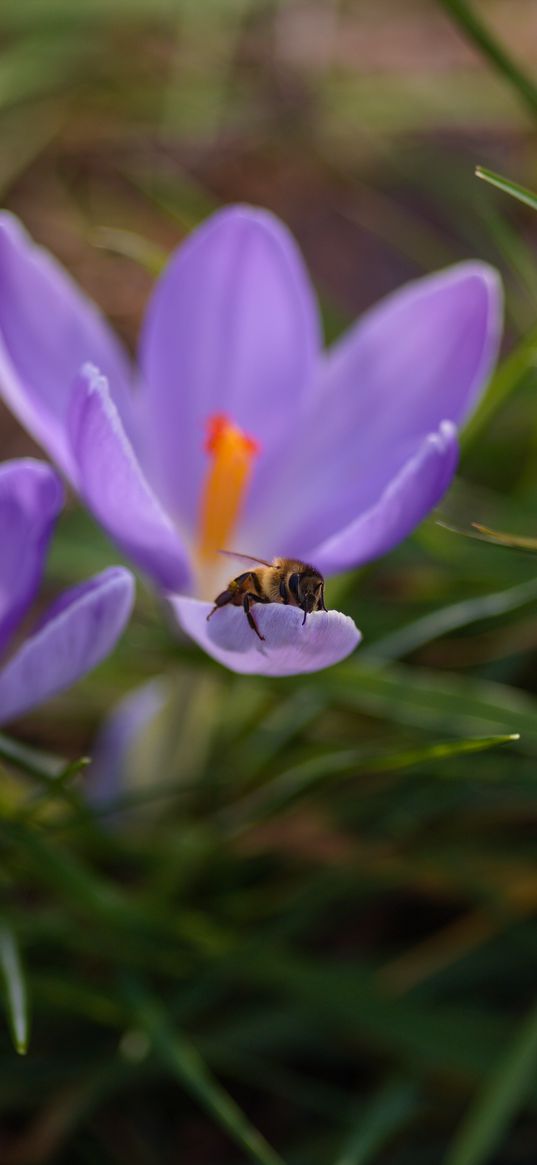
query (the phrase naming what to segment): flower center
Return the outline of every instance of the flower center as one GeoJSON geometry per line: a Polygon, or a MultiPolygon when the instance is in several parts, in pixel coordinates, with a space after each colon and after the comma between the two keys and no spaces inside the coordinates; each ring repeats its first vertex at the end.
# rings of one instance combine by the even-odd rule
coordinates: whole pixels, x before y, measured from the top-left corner
{"type": "Polygon", "coordinates": [[[199,562],[206,563],[214,558],[220,549],[227,548],[229,538],[235,526],[251,476],[254,460],[259,451],[259,444],[223,414],[217,414],[208,419],[205,450],[209,454],[210,462],[201,497],[198,551],[199,562]]]}

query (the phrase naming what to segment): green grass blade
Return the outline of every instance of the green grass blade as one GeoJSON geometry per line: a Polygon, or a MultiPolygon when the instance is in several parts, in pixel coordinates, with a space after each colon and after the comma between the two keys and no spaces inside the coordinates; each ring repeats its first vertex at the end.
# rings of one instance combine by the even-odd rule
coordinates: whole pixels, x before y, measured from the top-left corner
{"type": "Polygon", "coordinates": [[[505,204],[496,205],[496,200],[483,196],[483,192],[479,190],[479,198],[474,197],[474,205],[478,203],[479,216],[486,228],[497,253],[497,264],[503,272],[508,273],[510,269],[521,289],[521,299],[514,281],[505,305],[506,322],[507,326],[514,324],[518,333],[523,334],[532,326],[535,316],[535,305],[537,298],[537,269],[532,251],[528,248],[527,239],[521,234],[517,224],[511,222],[505,215],[505,204]]]}
{"type": "Polygon", "coordinates": [[[26,774],[33,777],[47,785],[65,768],[65,763],[54,757],[43,753],[0,734],[0,759],[26,774]]]}
{"type": "Polygon", "coordinates": [[[60,785],[65,786],[71,782],[91,764],[91,758],[88,756],[82,756],[66,764],[57,775],[54,782],[54,786],[60,785]]]}
{"type": "Polygon", "coordinates": [[[72,785],[73,781],[90,763],[89,758],[81,757],[73,761],[69,762],[27,746],[0,734],[0,760],[25,774],[38,784],[39,790],[21,812],[23,818],[28,820],[42,809],[45,804],[57,798],[75,812],[84,814],[87,820],[88,812],[85,800],[72,785]]]}
{"type": "Polygon", "coordinates": [[[399,1081],[389,1083],[371,1103],[365,1116],[361,1114],[358,1125],[348,1138],[341,1155],[336,1159],[336,1165],[369,1165],[390,1138],[416,1111],[418,1099],[417,1090],[412,1084],[399,1081]]]}
{"type": "Polygon", "coordinates": [[[525,554],[533,554],[537,553],[537,540],[534,536],[512,534],[506,531],[496,530],[477,522],[471,522],[473,527],[479,540],[485,541],[505,548],[520,551],[525,554]]]}
{"type": "Polygon", "coordinates": [[[0,928],[0,966],[5,986],[5,997],[8,1019],[14,1047],[20,1055],[25,1055],[28,1049],[29,1031],[29,1019],[26,983],[17,943],[11,930],[3,924],[0,928]]]}
{"type": "Polygon", "coordinates": [[[483,620],[516,610],[537,598],[537,580],[532,579],[509,589],[458,602],[425,615],[377,641],[367,648],[361,650],[361,658],[391,660],[398,659],[435,640],[455,630],[459,630],[483,620]]]}
{"type": "Polygon", "coordinates": [[[200,1103],[221,1127],[225,1129],[256,1165],[283,1165],[283,1160],[271,1147],[258,1130],[254,1127],[229,1095],[212,1076],[197,1050],[183,1034],[171,1029],[168,1017],[155,1001],[137,986],[129,985],[128,993],[131,997],[133,1006],[133,1021],[146,1034],[161,1062],[171,1073],[200,1103]]]}
{"type": "Polygon", "coordinates": [[[537,328],[533,328],[523,338],[514,350],[510,353],[497,370],[477,410],[464,428],[461,438],[463,452],[481,432],[494,414],[517,388],[528,371],[535,369],[537,341],[537,328]]]}
{"type": "Polygon", "coordinates": [[[445,1165],[484,1165],[490,1161],[514,1116],[534,1087],[537,1069],[537,1006],[525,1020],[514,1042],[486,1085],[468,1114],[445,1160],[445,1165]]]}
{"type": "Polygon", "coordinates": [[[437,760],[441,760],[488,750],[504,744],[514,743],[520,740],[520,734],[512,733],[452,742],[435,744],[423,748],[419,748],[385,756],[374,757],[367,763],[368,772],[388,772],[402,770],[418,764],[437,760]]]}
{"type": "Polygon", "coordinates": [[[511,1022],[501,1015],[475,1007],[433,1003],[394,997],[381,987],[378,975],[357,964],[346,967],[322,958],[312,962],[303,957],[289,956],[274,944],[263,943],[243,958],[239,972],[241,983],[259,984],[287,1001],[292,1013],[299,1014],[311,1030],[327,1034],[332,1042],[342,1033],[345,1039],[358,1037],[362,1046],[373,1048],[377,1057],[387,1054],[420,1069],[462,1072],[466,1078],[473,1076],[485,1079],[493,1062],[503,1055],[511,1037],[511,1022]]]}
{"type": "Polygon", "coordinates": [[[155,243],[136,232],[121,228],[98,226],[92,233],[89,241],[97,248],[128,259],[154,277],[158,277],[166,264],[168,256],[165,250],[155,243]]]}
{"type": "Polygon", "coordinates": [[[325,688],[346,707],[351,707],[393,722],[445,733],[449,736],[462,737],[520,733],[520,740],[513,747],[527,755],[537,755],[537,702],[527,694],[502,684],[463,676],[454,677],[427,669],[400,665],[385,667],[365,666],[358,662],[351,665],[342,665],[331,674],[327,672],[322,681],[325,688]]]}
{"type": "Polygon", "coordinates": [[[519,734],[502,734],[459,741],[444,742],[404,751],[372,754],[363,749],[342,750],[313,757],[279,774],[265,786],[244,798],[240,803],[222,813],[221,820],[234,831],[237,826],[242,829],[284,810],[298,798],[310,792],[324,782],[329,783],[341,777],[357,775],[361,772],[372,773],[387,773],[400,771],[425,763],[439,761],[488,750],[504,744],[514,743],[519,740],[519,734]]]}
{"type": "Polygon", "coordinates": [[[500,175],[481,166],[477,166],[475,171],[476,176],[533,209],[537,211],[537,195],[528,189],[500,175]]]}
{"type": "Polygon", "coordinates": [[[533,117],[537,117],[537,87],[531,78],[526,75],[465,0],[440,0],[440,2],[468,39],[481,53],[497,71],[503,75],[517,91],[533,117]]]}

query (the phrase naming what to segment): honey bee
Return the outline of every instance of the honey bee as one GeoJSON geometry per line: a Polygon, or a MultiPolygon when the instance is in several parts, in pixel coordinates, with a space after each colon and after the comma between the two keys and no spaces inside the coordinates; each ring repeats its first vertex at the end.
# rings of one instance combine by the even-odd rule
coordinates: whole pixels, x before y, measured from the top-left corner
{"type": "Polygon", "coordinates": [[[319,610],[327,611],[324,599],[324,578],[316,568],[301,561],[280,557],[274,559],[271,563],[262,559],[226,551],[220,552],[232,557],[255,564],[256,568],[247,570],[230,581],[225,589],[214,599],[214,606],[207,617],[208,621],[217,610],[229,604],[243,607],[249,624],[260,640],[266,639],[260,632],[251,609],[257,603],[265,604],[277,603],[299,607],[304,613],[303,626],[309,613],[319,610]]]}

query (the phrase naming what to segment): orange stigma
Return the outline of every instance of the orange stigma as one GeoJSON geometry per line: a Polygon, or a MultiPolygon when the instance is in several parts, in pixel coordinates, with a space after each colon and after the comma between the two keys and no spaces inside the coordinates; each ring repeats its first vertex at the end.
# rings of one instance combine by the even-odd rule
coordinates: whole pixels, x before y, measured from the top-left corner
{"type": "Polygon", "coordinates": [[[210,458],[210,464],[203,487],[200,510],[200,532],[198,546],[198,554],[201,561],[207,562],[215,556],[219,550],[227,547],[229,538],[235,526],[251,476],[254,460],[259,451],[259,444],[223,414],[216,414],[209,419],[207,426],[207,438],[205,449],[210,458]]]}

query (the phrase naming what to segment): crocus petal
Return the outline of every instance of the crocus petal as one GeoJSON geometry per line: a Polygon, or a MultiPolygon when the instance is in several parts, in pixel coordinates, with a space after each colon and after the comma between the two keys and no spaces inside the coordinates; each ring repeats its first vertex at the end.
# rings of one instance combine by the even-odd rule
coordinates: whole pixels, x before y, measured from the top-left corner
{"type": "Polygon", "coordinates": [[[164,589],[186,589],[189,581],[189,567],[186,552],[177,534],[146,481],[110,396],[106,380],[90,364],[81,370],[74,385],[69,424],[72,453],[77,466],[80,492],[95,516],[122,550],[164,589]]]}
{"type": "Polygon", "coordinates": [[[265,642],[261,641],[250,627],[242,608],[230,606],[221,609],[208,621],[207,616],[212,609],[213,604],[175,595],[170,601],[181,626],[208,654],[233,671],[238,673],[283,676],[317,671],[335,664],[348,656],[360,642],[361,634],[351,618],[337,611],[317,612],[308,616],[303,626],[303,614],[299,609],[278,604],[256,605],[254,616],[261,634],[265,636],[265,642]]]}
{"type": "Polygon", "coordinates": [[[34,598],[42,576],[44,561],[52,529],[63,502],[63,489],[53,470],[43,463],[30,459],[21,459],[0,465],[0,651],[4,648],[34,598]]]}
{"type": "Polygon", "coordinates": [[[320,571],[328,575],[360,565],[386,553],[406,537],[438,503],[448,487],[455,472],[458,458],[458,444],[455,426],[446,420],[436,433],[428,435],[422,442],[417,453],[410,459],[388,485],[376,504],[334,536],[311,549],[308,556],[320,571]]]}
{"type": "Polygon", "coordinates": [[[134,580],[129,571],[115,566],[68,592],[52,609],[42,625],[23,645],[0,674],[0,723],[5,723],[68,687],[92,669],[110,653],[129,619],[134,599],[134,580]]]}
{"type": "Polygon", "coordinates": [[[129,410],[130,390],[132,375],[127,357],[95,306],[81,292],[53,257],[33,243],[18,221],[7,212],[0,215],[0,394],[25,427],[47,450],[72,480],[76,481],[75,469],[66,442],[65,421],[73,378],[83,363],[93,359],[114,384],[115,398],[125,420],[129,410]]]}
{"type": "MultiPolygon", "coordinates": [[[[149,307],[141,343],[141,363],[145,381],[147,429],[152,452],[152,479],[169,509],[192,531],[195,526],[206,459],[203,451],[208,417],[224,413],[261,444],[261,458],[293,430],[318,355],[320,340],[316,307],[300,254],[288,231],[267,212],[238,206],[216,214],[180,247],[158,284],[149,307]]],[[[250,490],[255,494],[255,477],[250,490]]]]}
{"type": "Polygon", "coordinates": [[[387,297],[363,317],[328,353],[326,391],[352,391],[359,397],[361,414],[365,421],[374,416],[394,429],[414,432],[432,430],[443,417],[460,424],[465,420],[483,388],[496,360],[501,333],[502,293],[498,273],[487,264],[477,261],[467,261],[413,282],[387,297]]]}
{"type": "Polygon", "coordinates": [[[130,760],[146,730],[162,709],[166,696],[165,688],[161,681],[153,679],[129,693],[114,709],[104,722],[95,742],[91,765],[87,774],[86,787],[88,799],[94,806],[104,807],[111,804],[126,791],[125,785],[130,760]]]}
{"type": "Polygon", "coordinates": [[[266,530],[273,525],[297,479],[308,484],[308,490],[297,491],[285,532],[279,525],[280,546],[291,546],[294,554],[333,535],[378,502],[382,494],[428,433],[436,431],[444,418],[460,425],[476,402],[487,381],[496,358],[501,331],[501,293],[497,272],[482,262],[464,262],[433,276],[418,280],[392,295],[365,315],[328,354],[318,381],[315,398],[300,428],[300,440],[294,460],[275,483],[272,500],[274,514],[259,515],[266,530]]]}

